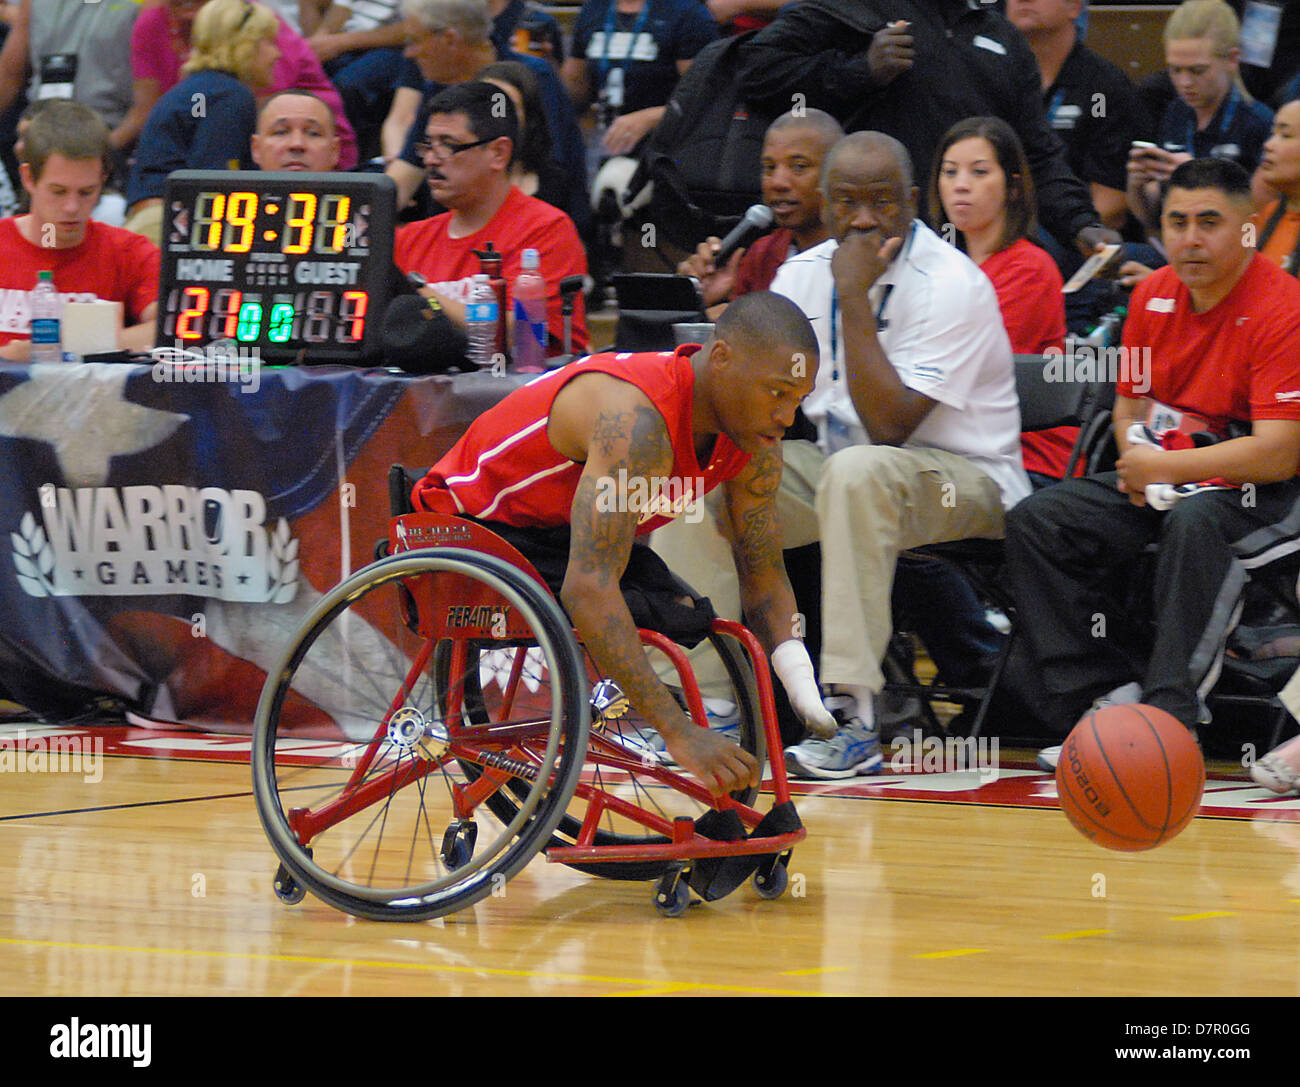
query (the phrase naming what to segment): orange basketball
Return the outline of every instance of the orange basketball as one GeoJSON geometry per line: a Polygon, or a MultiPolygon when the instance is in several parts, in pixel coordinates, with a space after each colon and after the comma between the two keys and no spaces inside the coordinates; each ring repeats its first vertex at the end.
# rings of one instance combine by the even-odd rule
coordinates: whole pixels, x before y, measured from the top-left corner
{"type": "Polygon", "coordinates": [[[1055,773],[1060,807],[1074,827],[1096,844],[1118,851],[1139,851],[1154,848],[1179,834],[1199,810],[1205,779],[1204,761],[1198,745],[1189,729],[1167,712],[1142,704],[1109,706],[1086,714],[1066,738],[1055,773]]]}

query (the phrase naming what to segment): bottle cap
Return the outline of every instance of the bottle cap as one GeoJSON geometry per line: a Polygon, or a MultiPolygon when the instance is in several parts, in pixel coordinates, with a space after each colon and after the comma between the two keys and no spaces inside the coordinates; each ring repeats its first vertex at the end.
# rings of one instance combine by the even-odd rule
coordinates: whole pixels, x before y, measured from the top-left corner
{"type": "Polygon", "coordinates": [[[38,272],[38,281],[48,281],[52,282],[52,270],[43,270],[38,272]]]}

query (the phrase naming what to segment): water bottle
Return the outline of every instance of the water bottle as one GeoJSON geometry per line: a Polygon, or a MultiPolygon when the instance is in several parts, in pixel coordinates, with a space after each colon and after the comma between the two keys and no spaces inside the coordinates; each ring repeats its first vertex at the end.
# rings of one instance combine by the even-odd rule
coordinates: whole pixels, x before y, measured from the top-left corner
{"type": "Polygon", "coordinates": [[[545,368],[547,336],[546,283],[539,271],[539,251],[530,248],[523,251],[521,264],[522,268],[514,283],[513,298],[514,319],[513,358],[515,370],[521,372],[542,372],[545,368]]]}
{"type": "Polygon", "coordinates": [[[480,273],[474,276],[469,300],[466,306],[466,316],[469,345],[469,361],[483,370],[493,367],[498,316],[497,300],[488,275],[480,273]]]}
{"type": "Polygon", "coordinates": [[[61,321],[62,301],[54,284],[51,271],[40,271],[38,275],[38,281],[31,297],[31,339],[30,361],[34,363],[61,363],[63,359],[61,339],[61,321]]]}

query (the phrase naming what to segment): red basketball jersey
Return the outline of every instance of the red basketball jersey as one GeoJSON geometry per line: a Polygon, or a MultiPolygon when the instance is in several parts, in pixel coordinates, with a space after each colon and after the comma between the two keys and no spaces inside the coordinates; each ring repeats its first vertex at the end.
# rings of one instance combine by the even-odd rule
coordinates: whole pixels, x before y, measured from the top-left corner
{"type": "Polygon", "coordinates": [[[750,459],[723,434],[718,435],[709,464],[701,468],[696,458],[692,422],[694,374],[689,358],[697,348],[688,344],[675,352],[603,353],[586,357],[527,383],[478,418],[461,439],[413,489],[414,508],[470,516],[520,527],[553,527],[568,524],[574,496],[584,465],[559,455],[550,444],[546,429],[554,398],[570,379],[587,372],[606,373],[634,384],[646,394],[664,419],[674,453],[672,475],[661,480],[609,480],[609,495],[624,494],[640,514],[637,535],[647,534],[686,510],[689,504],[740,472],[750,459]]]}

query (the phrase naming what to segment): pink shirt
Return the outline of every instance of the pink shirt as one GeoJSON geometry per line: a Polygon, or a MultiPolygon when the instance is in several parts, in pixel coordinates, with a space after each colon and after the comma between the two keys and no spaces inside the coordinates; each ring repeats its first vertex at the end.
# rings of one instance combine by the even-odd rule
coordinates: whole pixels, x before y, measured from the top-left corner
{"type": "MultiPolygon", "coordinates": [[[[339,170],[350,170],[358,164],[358,153],[355,135],[345,115],[342,100],[307,41],[277,14],[280,30],[275,42],[281,54],[273,70],[272,81],[268,94],[291,88],[311,91],[325,101],[334,115],[340,140],[339,170]]],[[[180,69],[187,56],[184,45],[174,31],[167,6],[162,5],[142,11],[136,20],[132,34],[131,57],[133,78],[157,80],[162,94],[180,82],[180,69]]]]}

